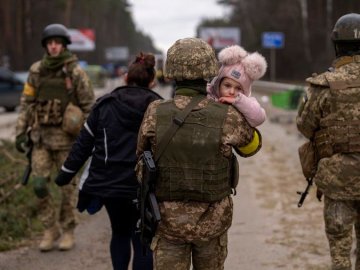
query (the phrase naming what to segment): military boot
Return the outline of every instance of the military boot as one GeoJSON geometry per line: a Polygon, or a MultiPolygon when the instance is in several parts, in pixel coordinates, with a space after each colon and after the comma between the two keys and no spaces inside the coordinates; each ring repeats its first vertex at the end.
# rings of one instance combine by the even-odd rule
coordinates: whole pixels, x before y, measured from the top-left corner
{"type": "Polygon", "coordinates": [[[74,242],[74,237],[73,230],[66,230],[68,231],[64,231],[64,232],[58,246],[58,249],[62,251],[66,251],[72,249],[75,243],[74,242]]]}
{"type": "Polygon", "coordinates": [[[44,252],[52,250],[54,246],[54,243],[60,236],[59,228],[56,226],[52,227],[52,228],[45,230],[41,241],[40,242],[39,247],[40,251],[44,252]]]}

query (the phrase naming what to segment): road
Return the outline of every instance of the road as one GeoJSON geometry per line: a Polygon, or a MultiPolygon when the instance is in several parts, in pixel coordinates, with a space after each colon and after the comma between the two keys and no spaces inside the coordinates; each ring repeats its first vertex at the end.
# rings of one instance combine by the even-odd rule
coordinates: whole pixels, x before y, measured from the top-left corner
{"type": "MultiPolygon", "coordinates": [[[[297,154],[297,149],[304,140],[296,130],[294,121],[295,111],[286,111],[274,108],[268,103],[269,99],[255,93],[256,97],[264,102],[263,105],[269,118],[260,128],[263,138],[263,147],[257,155],[247,159],[239,158],[240,170],[240,178],[236,196],[234,196],[234,216],[232,226],[229,231],[228,255],[225,266],[225,270],[269,270],[282,269],[286,270],[299,269],[322,270],[329,269],[329,252],[322,217],[322,203],[316,202],[313,189],[301,209],[297,207],[298,196],[295,191],[305,189],[306,183],[302,176],[297,154]]],[[[48,253],[41,253],[37,250],[35,242],[28,247],[12,251],[0,253],[0,270],[76,270],[80,269],[95,270],[111,270],[110,256],[108,250],[110,235],[109,223],[105,213],[103,211],[93,216],[85,214],[80,216],[81,221],[76,230],[76,245],[74,249],[68,252],[53,251],[48,253]]],[[[161,88],[159,94],[169,93],[169,89],[161,88]]]]}

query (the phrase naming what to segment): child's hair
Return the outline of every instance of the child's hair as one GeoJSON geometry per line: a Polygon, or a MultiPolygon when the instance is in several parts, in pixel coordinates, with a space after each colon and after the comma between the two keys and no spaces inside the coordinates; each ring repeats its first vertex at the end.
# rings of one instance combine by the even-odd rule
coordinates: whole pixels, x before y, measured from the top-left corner
{"type": "Polygon", "coordinates": [[[146,54],[147,53],[140,52],[136,57],[135,61],[131,64],[130,63],[129,69],[127,75],[127,84],[129,85],[133,85],[145,87],[148,87],[150,83],[154,80],[155,76],[155,57],[154,55],[150,53],[146,54]]]}

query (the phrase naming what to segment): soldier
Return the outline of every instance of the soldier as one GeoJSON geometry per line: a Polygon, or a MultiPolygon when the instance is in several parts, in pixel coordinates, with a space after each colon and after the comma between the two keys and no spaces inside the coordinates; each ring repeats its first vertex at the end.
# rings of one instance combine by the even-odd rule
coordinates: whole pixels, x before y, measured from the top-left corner
{"type": "Polygon", "coordinates": [[[59,250],[70,250],[74,244],[74,237],[73,233],[77,223],[74,208],[75,185],[71,185],[61,188],[61,202],[59,214],[54,204],[53,197],[48,186],[50,179],[51,170],[54,164],[59,171],[78,133],[94,102],[94,93],[87,76],[78,64],[78,58],[67,49],[67,45],[71,43],[70,37],[67,28],[60,24],[50,24],[44,28],[41,43],[46,52],[41,61],[34,63],[30,68],[28,80],[24,87],[20,102],[20,110],[16,128],[16,149],[23,153],[29,138],[33,142],[32,159],[32,181],[35,194],[39,199],[39,214],[45,230],[39,245],[40,251],[48,251],[53,249],[55,241],[62,235],[58,246],[59,250]]]}
{"type": "Polygon", "coordinates": [[[165,67],[165,77],[176,80],[176,90],[174,99],[163,101],[155,101],[150,104],[145,114],[139,133],[137,150],[137,154],[140,158],[143,151],[151,148],[157,162],[158,172],[155,187],[155,193],[159,203],[161,219],[151,244],[154,257],[154,269],[190,269],[191,263],[196,270],[224,269],[224,264],[227,254],[227,231],[231,225],[233,210],[233,204],[231,196],[232,147],[244,147],[252,143],[256,143],[253,129],[242,115],[232,106],[228,104],[222,104],[206,98],[206,89],[207,81],[217,74],[218,68],[214,52],[210,45],[198,38],[187,38],[178,40],[168,51],[165,67]],[[165,147],[162,143],[165,138],[164,134],[175,122],[181,126],[165,147]],[[183,123],[177,114],[190,104],[195,105],[183,123]]]}
{"type": "MultiPolygon", "coordinates": [[[[325,230],[329,242],[332,265],[332,269],[352,269],[350,257],[354,224],[360,217],[360,175],[359,171],[360,161],[360,137],[359,133],[360,115],[360,14],[351,13],[340,17],[334,26],[331,37],[335,48],[336,58],[331,67],[328,71],[307,79],[310,84],[299,110],[297,118],[297,126],[300,132],[314,145],[316,161],[314,178],[318,191],[318,196],[324,195],[324,210],[325,230]]],[[[360,269],[360,250],[358,247],[357,252],[356,269],[360,269]]]]}

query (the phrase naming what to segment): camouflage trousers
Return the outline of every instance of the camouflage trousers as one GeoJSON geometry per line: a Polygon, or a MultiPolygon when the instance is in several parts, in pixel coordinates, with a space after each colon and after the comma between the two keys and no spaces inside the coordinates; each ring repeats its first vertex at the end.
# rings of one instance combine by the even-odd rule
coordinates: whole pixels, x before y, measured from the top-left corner
{"type": "MultiPolygon", "coordinates": [[[[54,203],[54,194],[52,194],[50,188],[48,195],[43,198],[39,198],[39,215],[45,229],[48,229],[59,224],[63,230],[71,230],[75,228],[77,224],[77,218],[75,208],[75,200],[76,184],[78,181],[76,176],[71,183],[62,187],[57,187],[60,191],[61,196],[60,201],[60,205],[54,203]]],[[[59,171],[68,154],[68,150],[58,150],[56,151],[47,149],[44,147],[39,145],[35,145],[32,154],[32,178],[45,178],[48,186],[51,180],[50,176],[55,167],[57,173],[59,171]]]]}
{"type": "Polygon", "coordinates": [[[151,248],[153,250],[154,262],[154,270],[166,270],[170,269],[175,270],[189,270],[192,262],[193,270],[220,270],[224,269],[224,264],[227,254],[227,231],[224,234],[209,241],[193,241],[189,243],[179,243],[171,242],[157,234],[152,241],[151,248]]]}
{"type": "Polygon", "coordinates": [[[355,227],[356,243],[357,248],[356,251],[356,258],[355,269],[360,270],[360,201],[352,201],[348,200],[344,201],[338,200],[334,200],[326,196],[325,195],[324,206],[324,211],[325,229],[329,244],[332,263],[332,270],[351,270],[351,252],[353,239],[353,230],[355,227]]]}

